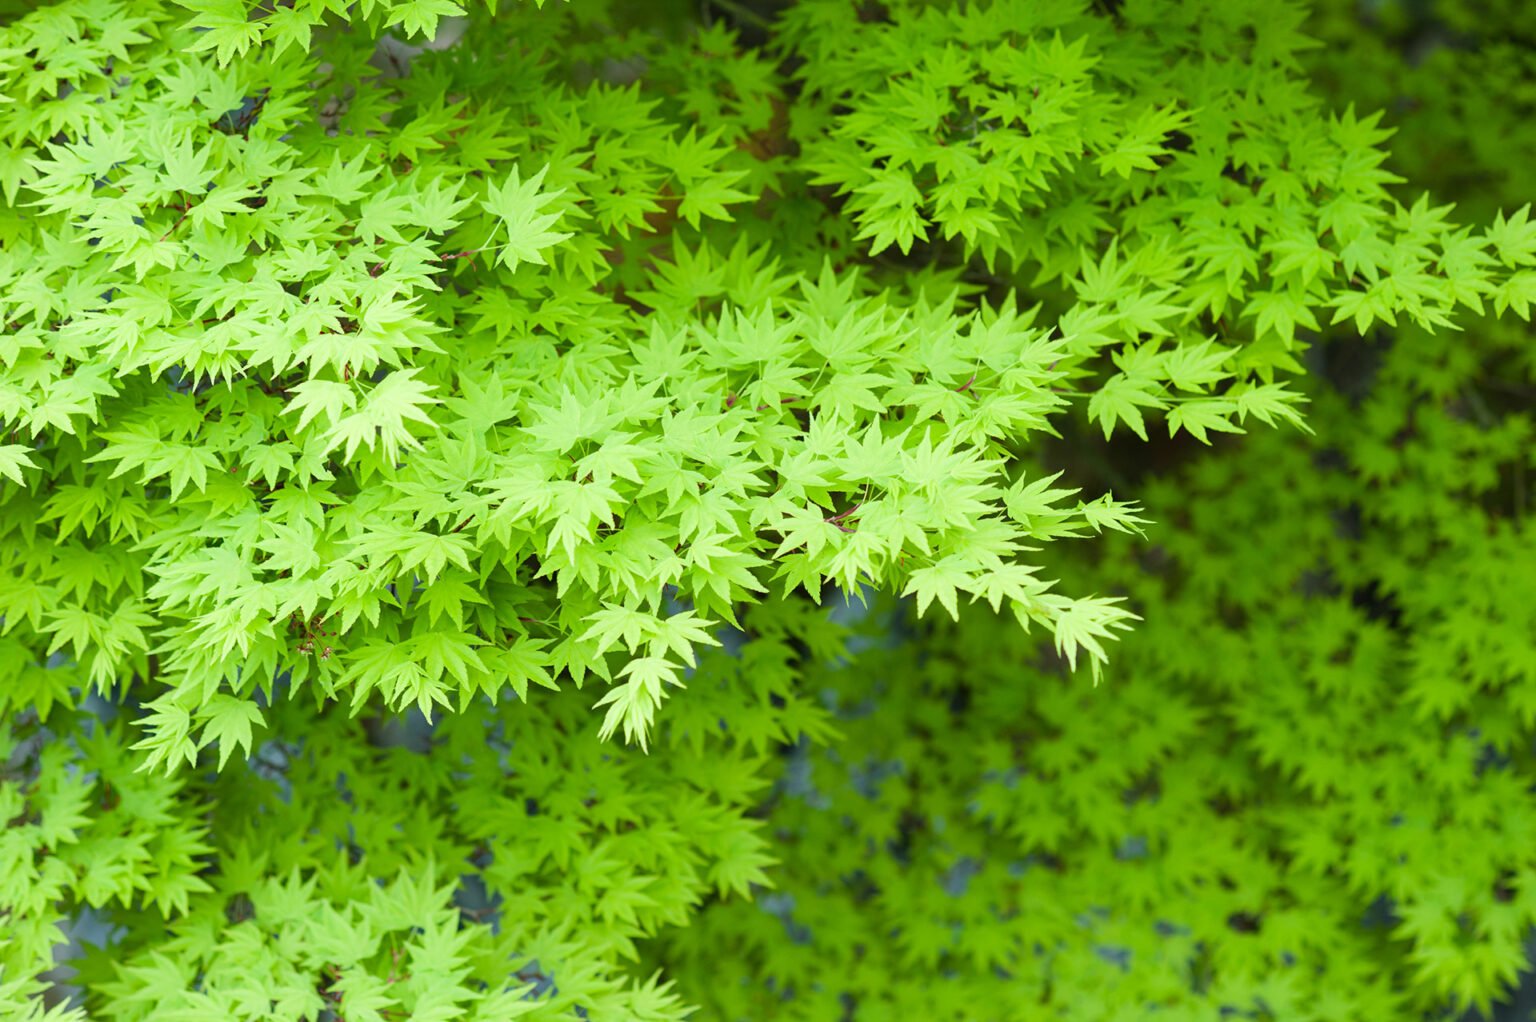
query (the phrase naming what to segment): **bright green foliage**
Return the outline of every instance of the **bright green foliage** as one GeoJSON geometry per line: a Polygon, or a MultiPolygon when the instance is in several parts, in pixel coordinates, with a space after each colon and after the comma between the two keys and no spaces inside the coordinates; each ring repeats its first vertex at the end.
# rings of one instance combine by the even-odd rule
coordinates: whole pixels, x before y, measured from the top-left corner
{"type": "MultiPolygon", "coordinates": [[[[1488,1001],[1523,965],[1521,941],[1536,915],[1529,753],[1536,715],[1531,544],[1524,527],[1536,231],[1517,181],[1458,215],[1444,201],[1480,184],[1421,150],[1389,162],[1382,108],[1435,73],[1288,0],[1040,0],[745,3],[455,3],[448,0],[0,0],[0,808],[0,1018],[399,1020],[797,1018],[1245,1017],[1381,1019],[1488,1001]],[[60,924],[114,927],[78,964],[77,1002],[46,991],[60,924]],[[911,601],[894,645],[845,600],[911,601]],[[1381,69],[1368,95],[1324,95],[1351,58],[1381,69]],[[1382,364],[1368,379],[1337,368],[1366,352],[1382,364]],[[1144,462],[1190,456],[1154,479],[1144,462]]],[[[1437,107],[1410,139],[1469,126],[1437,107]]]]}
{"type": "MultiPolygon", "coordinates": [[[[614,966],[660,925],[682,923],[704,893],[745,894],[770,860],[757,824],[741,814],[758,788],[763,747],[741,739],[690,746],[682,729],[663,755],[628,754],[592,736],[585,703],[571,693],[549,698],[537,717],[518,707],[449,717],[433,734],[434,751],[370,745],[363,722],[290,704],[272,723],[281,740],[266,742],[249,767],[196,777],[185,790],[157,773],[136,772],[119,733],[96,726],[73,753],[63,741],[47,744],[34,780],[13,776],[7,812],[24,820],[6,832],[8,873],[0,897],[30,928],[12,939],[42,939],[61,899],[168,915],[168,924],[135,927],[108,955],[85,963],[81,977],[98,985],[112,1019],[315,1018],[327,1008],[346,1018],[478,1019],[567,1018],[574,1006],[610,1018],[676,1018],[677,1000],[662,984],[629,982],[614,966]],[[495,905],[454,896],[462,874],[496,896],[495,905]],[[193,859],[216,852],[218,873],[204,880],[193,859]],[[496,913],[499,926],[462,925],[496,913]],[[42,883],[25,874],[35,858],[42,883]]],[[[818,713],[808,706],[800,715],[814,734],[818,713]]],[[[8,968],[26,967],[14,949],[8,968]]]]}

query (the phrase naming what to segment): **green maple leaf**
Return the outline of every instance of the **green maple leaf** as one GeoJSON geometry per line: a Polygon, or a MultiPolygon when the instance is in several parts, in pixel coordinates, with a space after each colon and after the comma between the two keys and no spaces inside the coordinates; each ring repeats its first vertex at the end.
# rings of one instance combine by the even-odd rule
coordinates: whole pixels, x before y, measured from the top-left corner
{"type": "Polygon", "coordinates": [[[1140,407],[1162,409],[1168,407],[1161,391],[1161,386],[1152,380],[1118,374],[1109,379],[1089,400],[1087,412],[1091,419],[1097,419],[1104,433],[1105,439],[1109,438],[1117,421],[1123,421],[1143,440],[1148,439],[1140,407]]]}
{"type": "Polygon", "coordinates": [[[913,571],[902,595],[916,594],[918,613],[923,614],[931,602],[937,600],[954,620],[959,620],[956,595],[958,590],[970,590],[975,583],[964,559],[956,556],[948,556],[931,565],[913,571]]]}
{"type": "Polygon", "coordinates": [[[1180,428],[1185,429],[1203,443],[1209,443],[1207,430],[1230,433],[1242,433],[1245,429],[1230,421],[1230,417],[1236,410],[1235,402],[1221,398],[1210,398],[1184,401],[1174,406],[1167,416],[1170,437],[1176,435],[1180,428]]]}
{"type": "Polygon", "coordinates": [[[217,741],[219,748],[219,770],[223,768],[228,759],[237,749],[245,755],[250,755],[254,726],[264,726],[264,719],[260,710],[250,699],[222,694],[217,694],[204,704],[198,715],[203,719],[202,745],[217,741]]]}
{"type": "Polygon", "coordinates": [[[0,474],[9,478],[20,484],[24,483],[23,469],[37,467],[35,463],[31,460],[32,450],[24,445],[13,445],[0,445],[0,474]]]}
{"type": "Polygon", "coordinates": [[[397,0],[386,25],[403,25],[408,36],[422,35],[430,39],[436,35],[440,18],[462,16],[466,11],[452,0],[397,0]]]}
{"type": "MultiPolygon", "coordinates": [[[[518,167],[514,165],[508,177],[501,187],[489,187],[481,206],[498,220],[507,233],[507,240],[498,247],[498,261],[510,269],[523,262],[545,265],[543,251],[573,236],[569,233],[548,230],[561,220],[559,213],[547,213],[543,210],[565,191],[540,192],[548,166],[542,168],[526,181],[521,180],[518,167]]],[[[483,245],[489,248],[497,236],[493,234],[483,245]]]]}

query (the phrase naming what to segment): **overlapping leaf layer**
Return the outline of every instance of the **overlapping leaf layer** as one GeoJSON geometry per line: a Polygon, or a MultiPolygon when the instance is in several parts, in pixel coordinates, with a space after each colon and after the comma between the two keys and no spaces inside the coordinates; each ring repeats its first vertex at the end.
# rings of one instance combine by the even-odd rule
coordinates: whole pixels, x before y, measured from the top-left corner
{"type": "Polygon", "coordinates": [[[1409,1018],[1446,1005],[1481,1005],[1516,977],[1533,920],[1529,757],[1536,709],[1526,505],[1536,240],[1520,184],[1465,110],[1504,103],[1479,61],[1528,89],[1524,51],[1475,48],[1464,3],[1404,23],[1441,39],[1433,64],[1407,65],[1392,34],[1282,0],[893,2],[456,4],[450,0],[0,0],[0,810],[0,1014],[21,1019],[627,1019],[1168,1017],[1409,1018]],[[1380,109],[1404,95],[1421,103],[1394,163],[1380,109]],[[892,639],[850,599],[910,597],[892,639]],[[69,971],[50,973],[65,925],[88,949],[69,971]],[[1474,169],[1445,166],[1428,147],[1461,138],[1474,169]],[[1379,71],[1353,93],[1351,61],[1379,71]]]}

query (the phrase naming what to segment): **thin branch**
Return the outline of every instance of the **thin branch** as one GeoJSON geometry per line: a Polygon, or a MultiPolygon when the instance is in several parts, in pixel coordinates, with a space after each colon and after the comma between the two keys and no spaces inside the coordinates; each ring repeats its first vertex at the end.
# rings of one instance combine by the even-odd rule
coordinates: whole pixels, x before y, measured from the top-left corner
{"type": "Polygon", "coordinates": [[[738,20],[763,30],[772,30],[771,20],[733,0],[708,0],[708,3],[728,13],[738,20]]]}

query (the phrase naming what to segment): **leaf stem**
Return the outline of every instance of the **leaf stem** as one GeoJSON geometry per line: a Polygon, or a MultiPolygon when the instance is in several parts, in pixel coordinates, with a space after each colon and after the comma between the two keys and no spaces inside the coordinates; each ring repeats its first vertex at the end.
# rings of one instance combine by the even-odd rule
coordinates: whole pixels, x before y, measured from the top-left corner
{"type": "Polygon", "coordinates": [[[771,20],[733,0],[707,0],[711,4],[728,13],[737,19],[760,29],[767,30],[772,28],[771,20]]]}

